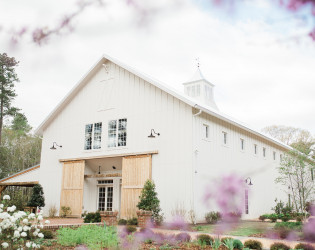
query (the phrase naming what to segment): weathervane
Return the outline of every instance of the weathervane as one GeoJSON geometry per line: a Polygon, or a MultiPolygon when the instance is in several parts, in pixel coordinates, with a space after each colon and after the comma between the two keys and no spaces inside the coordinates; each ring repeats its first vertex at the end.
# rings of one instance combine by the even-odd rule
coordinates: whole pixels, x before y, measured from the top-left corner
{"type": "Polygon", "coordinates": [[[198,56],[196,59],[195,59],[197,63],[197,66],[199,69],[200,65],[200,61],[198,56]]]}

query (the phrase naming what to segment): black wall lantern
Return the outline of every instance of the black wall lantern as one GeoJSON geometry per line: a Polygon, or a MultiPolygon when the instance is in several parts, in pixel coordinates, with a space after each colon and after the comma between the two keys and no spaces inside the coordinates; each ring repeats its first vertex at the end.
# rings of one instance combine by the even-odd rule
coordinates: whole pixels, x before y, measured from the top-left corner
{"type": "Polygon", "coordinates": [[[62,145],[59,145],[55,142],[53,142],[53,146],[49,149],[54,150],[58,149],[56,148],[58,147],[62,148],[62,145]]]}
{"type": "Polygon", "coordinates": [[[251,186],[252,185],[253,185],[250,177],[249,177],[245,179],[245,183],[251,186]],[[249,181],[249,182],[248,183],[248,181],[249,181]]]}
{"type": "Polygon", "coordinates": [[[155,138],[155,135],[160,136],[160,133],[156,133],[154,129],[151,129],[151,134],[148,136],[148,138],[155,138]],[[156,134],[154,135],[154,134],[156,134]]]}

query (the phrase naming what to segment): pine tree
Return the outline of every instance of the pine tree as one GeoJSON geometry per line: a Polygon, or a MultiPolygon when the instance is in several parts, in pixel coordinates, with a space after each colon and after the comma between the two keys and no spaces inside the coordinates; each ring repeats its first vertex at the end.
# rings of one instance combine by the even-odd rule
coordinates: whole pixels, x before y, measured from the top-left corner
{"type": "Polygon", "coordinates": [[[45,201],[43,189],[41,185],[40,184],[35,184],[32,190],[32,193],[30,201],[28,202],[28,206],[34,207],[38,207],[40,208],[45,206],[45,201]]]}
{"type": "Polygon", "coordinates": [[[7,116],[13,116],[18,109],[10,105],[16,96],[15,89],[14,90],[15,85],[14,84],[19,81],[19,80],[15,71],[15,67],[20,63],[13,57],[8,57],[6,53],[2,53],[4,54],[0,54],[0,146],[2,139],[2,130],[4,118],[7,116]]]}
{"type": "Polygon", "coordinates": [[[152,215],[154,222],[158,223],[162,222],[164,216],[160,214],[161,210],[160,205],[160,201],[157,196],[157,192],[155,190],[155,184],[151,180],[147,180],[145,183],[140,196],[139,197],[140,200],[137,206],[139,209],[148,211],[152,211],[152,215]]]}

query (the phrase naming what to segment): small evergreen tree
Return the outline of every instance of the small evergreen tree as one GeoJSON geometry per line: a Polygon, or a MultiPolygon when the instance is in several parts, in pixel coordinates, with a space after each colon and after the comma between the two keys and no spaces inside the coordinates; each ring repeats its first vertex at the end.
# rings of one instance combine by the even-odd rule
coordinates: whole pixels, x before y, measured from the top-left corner
{"type": "Polygon", "coordinates": [[[139,195],[140,200],[137,206],[139,209],[153,212],[152,217],[154,222],[157,223],[161,223],[163,219],[163,215],[159,213],[161,212],[160,204],[160,201],[157,196],[157,192],[155,190],[155,184],[151,180],[147,180],[145,183],[140,196],[139,195]]]}
{"type": "Polygon", "coordinates": [[[40,207],[40,208],[45,206],[45,201],[43,189],[41,185],[40,184],[35,184],[32,190],[32,193],[30,201],[28,202],[28,206],[35,207],[40,207]]]}

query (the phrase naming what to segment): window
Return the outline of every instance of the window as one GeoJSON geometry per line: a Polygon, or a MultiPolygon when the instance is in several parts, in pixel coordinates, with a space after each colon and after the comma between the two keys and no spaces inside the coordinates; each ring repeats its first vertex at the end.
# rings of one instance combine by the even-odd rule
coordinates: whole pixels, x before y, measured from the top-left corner
{"type": "Polygon", "coordinates": [[[195,86],[192,86],[192,92],[191,96],[194,97],[195,97],[195,91],[196,93],[195,88],[195,86]]]}
{"type": "Polygon", "coordinates": [[[273,151],[273,160],[276,160],[276,153],[277,152],[273,151]]]}
{"type": "Polygon", "coordinates": [[[98,196],[99,196],[98,201],[98,210],[103,211],[112,211],[113,207],[113,186],[101,186],[97,189],[99,189],[98,196]]]}
{"type": "Polygon", "coordinates": [[[108,124],[108,147],[117,147],[126,146],[127,132],[127,119],[125,118],[126,119],[110,120],[108,124]]]}
{"type": "Polygon", "coordinates": [[[227,142],[227,133],[226,132],[222,132],[223,134],[223,144],[225,144],[226,146],[227,142]]]}
{"type": "Polygon", "coordinates": [[[113,180],[98,180],[98,184],[113,184],[113,180]]]}
{"type": "Polygon", "coordinates": [[[209,139],[209,126],[205,124],[203,124],[203,135],[204,139],[209,139]]]}
{"type": "Polygon", "coordinates": [[[87,150],[91,150],[93,146],[93,149],[100,149],[101,147],[101,140],[102,128],[102,124],[101,122],[99,123],[91,124],[87,124],[85,127],[85,142],[84,149],[87,150]]]}
{"type": "Polygon", "coordinates": [[[257,155],[257,144],[254,144],[254,154],[257,155]]]}
{"type": "Polygon", "coordinates": [[[283,157],[281,153],[280,156],[280,161],[282,161],[283,157]]]}
{"type": "Polygon", "coordinates": [[[241,139],[241,146],[242,150],[245,150],[245,143],[244,139],[241,139]]]}
{"type": "Polygon", "coordinates": [[[198,85],[200,84],[196,85],[196,96],[200,96],[200,85],[198,85]]]}
{"type": "Polygon", "coordinates": [[[191,91],[191,87],[189,87],[191,86],[187,87],[187,93],[190,97],[191,91]]]}
{"type": "Polygon", "coordinates": [[[263,148],[263,157],[266,157],[266,148],[263,148]]]}
{"type": "Polygon", "coordinates": [[[248,191],[249,190],[245,189],[245,214],[249,214],[249,208],[248,195],[248,191]]]}

